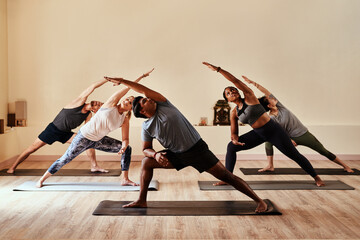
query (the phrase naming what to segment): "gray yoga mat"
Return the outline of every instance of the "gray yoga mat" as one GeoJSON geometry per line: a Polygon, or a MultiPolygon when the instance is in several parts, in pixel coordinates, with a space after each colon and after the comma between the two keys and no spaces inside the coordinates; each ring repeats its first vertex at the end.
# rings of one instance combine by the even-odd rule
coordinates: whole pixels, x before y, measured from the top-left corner
{"type": "MultiPolygon", "coordinates": [[[[56,176],[99,176],[103,177],[108,176],[120,176],[122,170],[118,169],[108,169],[108,173],[95,172],[91,172],[90,169],[61,169],[56,173],[53,175],[56,176]]],[[[46,169],[16,169],[14,173],[12,174],[7,173],[5,169],[0,171],[0,176],[41,176],[48,170],[46,169]]]]}
{"type": "Polygon", "coordinates": [[[281,214],[270,200],[266,199],[264,201],[268,204],[268,208],[267,212],[259,214],[255,213],[256,206],[257,204],[253,201],[147,201],[148,208],[123,208],[122,206],[130,202],[128,201],[115,201],[105,200],[99,203],[93,214],[94,215],[129,216],[144,216],[142,215],[150,216],[204,216],[227,215],[281,215],[281,214]]]}
{"type": "MultiPolygon", "coordinates": [[[[309,175],[303,169],[299,168],[277,168],[272,172],[268,171],[264,172],[259,172],[257,171],[261,168],[240,168],[240,169],[244,175],[309,175]]],[[[316,173],[319,175],[360,175],[360,171],[357,169],[351,169],[354,170],[354,173],[349,173],[345,171],[341,168],[315,168],[316,173]]]]}
{"type": "MultiPolygon", "coordinates": [[[[118,191],[139,191],[141,186],[121,186],[119,182],[88,182],[84,183],[74,182],[57,182],[49,183],[45,182],[44,186],[42,188],[38,188],[35,186],[36,182],[34,181],[28,181],[14,188],[13,191],[83,191],[87,192],[96,191],[103,191],[107,192],[118,191]]],[[[156,180],[151,181],[148,190],[158,190],[159,184],[160,183],[156,180]]]]}
{"type": "MultiPolygon", "coordinates": [[[[293,180],[295,181],[247,181],[247,182],[253,190],[353,190],[356,189],[342,182],[337,180],[333,180],[325,181],[325,187],[317,187],[314,181],[293,180]]],[[[235,190],[235,188],[230,185],[212,186],[218,181],[198,181],[199,186],[201,190],[235,190]]]]}

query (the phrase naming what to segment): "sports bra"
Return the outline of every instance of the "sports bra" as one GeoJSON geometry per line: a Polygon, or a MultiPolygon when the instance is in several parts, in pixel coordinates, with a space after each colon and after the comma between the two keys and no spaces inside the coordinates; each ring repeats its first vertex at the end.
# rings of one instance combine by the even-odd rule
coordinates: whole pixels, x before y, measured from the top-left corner
{"type": "Polygon", "coordinates": [[[261,104],[251,105],[247,105],[243,100],[243,106],[240,110],[237,105],[236,107],[237,115],[239,119],[240,122],[251,125],[253,124],[266,112],[264,108],[261,104]]]}

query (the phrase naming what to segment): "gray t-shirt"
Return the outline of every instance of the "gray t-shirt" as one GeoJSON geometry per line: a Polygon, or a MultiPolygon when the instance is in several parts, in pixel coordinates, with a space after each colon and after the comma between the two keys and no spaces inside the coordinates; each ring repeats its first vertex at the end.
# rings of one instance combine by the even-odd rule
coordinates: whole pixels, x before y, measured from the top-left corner
{"type": "Polygon", "coordinates": [[[143,141],[151,141],[155,138],[159,141],[162,146],[166,148],[175,153],[179,153],[184,152],[188,150],[198,142],[201,138],[199,134],[195,129],[176,107],[167,100],[164,102],[157,102],[157,107],[155,115],[150,118],[143,123],[142,128],[142,132],[141,136],[143,141]]]}
{"type": "MultiPolygon", "coordinates": [[[[291,137],[297,137],[301,136],[307,132],[308,130],[300,121],[297,117],[282,104],[281,104],[279,100],[276,101],[278,101],[276,105],[278,109],[278,114],[277,116],[271,115],[272,120],[273,119],[281,125],[289,135],[291,137]]],[[[271,93],[270,97],[276,99],[271,93]]]]}

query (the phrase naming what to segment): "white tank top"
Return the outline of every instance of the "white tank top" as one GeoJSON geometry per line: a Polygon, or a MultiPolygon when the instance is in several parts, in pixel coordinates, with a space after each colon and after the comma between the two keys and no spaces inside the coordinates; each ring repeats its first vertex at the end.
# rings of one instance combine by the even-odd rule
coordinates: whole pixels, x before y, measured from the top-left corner
{"type": "Polygon", "coordinates": [[[125,119],[125,114],[119,114],[117,107],[112,107],[110,108],[100,108],[94,116],[82,127],[79,129],[84,137],[92,141],[98,141],[104,137],[109,133],[121,127],[125,119]]]}

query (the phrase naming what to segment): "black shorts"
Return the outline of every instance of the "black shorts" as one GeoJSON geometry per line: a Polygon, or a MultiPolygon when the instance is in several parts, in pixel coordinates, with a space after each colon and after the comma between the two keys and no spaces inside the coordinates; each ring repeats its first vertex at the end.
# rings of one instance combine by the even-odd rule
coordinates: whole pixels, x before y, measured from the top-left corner
{"type": "Polygon", "coordinates": [[[209,149],[207,144],[201,138],[195,145],[185,152],[181,153],[175,153],[168,150],[163,150],[168,154],[166,154],[168,159],[171,163],[178,171],[188,166],[191,166],[198,170],[200,173],[207,170],[216,165],[219,160],[209,149]]]}
{"type": "Polygon", "coordinates": [[[56,141],[58,141],[64,144],[65,143],[72,137],[74,133],[72,132],[64,132],[60,130],[52,123],[50,123],[46,128],[38,137],[40,140],[50,145],[56,141]]]}

